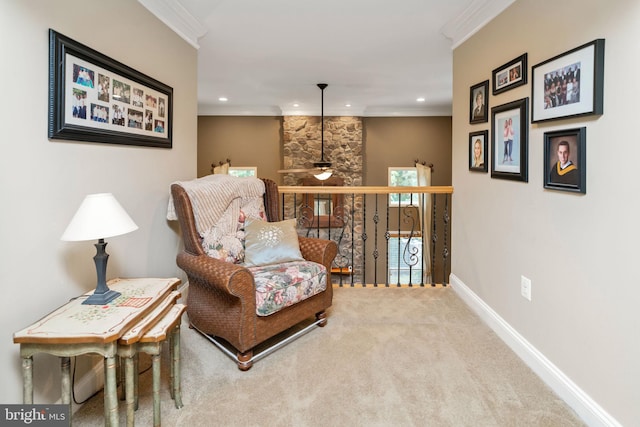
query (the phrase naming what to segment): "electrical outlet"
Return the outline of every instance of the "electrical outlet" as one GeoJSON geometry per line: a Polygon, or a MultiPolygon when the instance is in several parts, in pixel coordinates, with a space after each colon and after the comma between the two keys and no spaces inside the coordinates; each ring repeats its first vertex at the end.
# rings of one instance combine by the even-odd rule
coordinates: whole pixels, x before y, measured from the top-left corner
{"type": "Polygon", "coordinates": [[[521,276],[521,295],[528,300],[531,301],[531,288],[532,284],[530,279],[524,276],[521,276]]]}

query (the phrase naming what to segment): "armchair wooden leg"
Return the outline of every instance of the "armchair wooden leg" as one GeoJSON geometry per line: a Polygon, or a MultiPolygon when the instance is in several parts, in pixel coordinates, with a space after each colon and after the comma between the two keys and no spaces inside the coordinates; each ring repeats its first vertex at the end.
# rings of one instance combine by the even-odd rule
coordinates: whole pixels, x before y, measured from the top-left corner
{"type": "Polygon", "coordinates": [[[243,353],[238,352],[237,357],[237,363],[238,367],[241,371],[245,371],[249,370],[252,366],[253,365],[253,361],[251,360],[253,356],[253,352],[254,351],[250,350],[243,353]]]}
{"type": "Polygon", "coordinates": [[[327,325],[327,316],[325,311],[323,311],[316,314],[316,319],[320,321],[318,324],[319,327],[323,327],[327,325]]]}

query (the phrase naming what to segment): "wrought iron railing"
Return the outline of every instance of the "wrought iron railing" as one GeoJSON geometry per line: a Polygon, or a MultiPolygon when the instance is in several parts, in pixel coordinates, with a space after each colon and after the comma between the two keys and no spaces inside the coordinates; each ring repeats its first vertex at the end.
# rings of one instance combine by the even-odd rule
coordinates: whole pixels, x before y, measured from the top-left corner
{"type": "Polygon", "coordinates": [[[407,187],[384,187],[372,186],[350,187],[324,186],[280,186],[282,219],[296,218],[300,235],[330,239],[338,243],[338,254],[334,260],[332,272],[333,282],[343,286],[404,286],[447,285],[450,265],[451,200],[454,188],[447,186],[407,187]]]}

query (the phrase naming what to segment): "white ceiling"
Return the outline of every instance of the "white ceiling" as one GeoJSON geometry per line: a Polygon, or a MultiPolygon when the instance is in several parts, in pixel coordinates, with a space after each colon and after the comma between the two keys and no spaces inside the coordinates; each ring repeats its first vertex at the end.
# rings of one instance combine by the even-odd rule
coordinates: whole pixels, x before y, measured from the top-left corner
{"type": "Polygon", "coordinates": [[[415,116],[450,115],[452,99],[452,50],[516,0],[138,0],[150,11],[198,50],[198,115],[320,115],[321,92],[316,83],[328,83],[324,93],[324,114],[362,116],[415,116]],[[218,101],[219,97],[229,98],[226,102],[218,101]]]}

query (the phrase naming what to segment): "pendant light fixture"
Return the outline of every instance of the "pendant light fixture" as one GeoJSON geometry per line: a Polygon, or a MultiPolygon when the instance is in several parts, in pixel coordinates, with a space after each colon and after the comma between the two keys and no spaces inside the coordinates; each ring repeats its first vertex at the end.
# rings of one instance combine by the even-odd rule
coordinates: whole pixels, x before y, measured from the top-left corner
{"type": "Polygon", "coordinates": [[[316,85],[321,89],[321,158],[320,162],[316,162],[313,164],[315,168],[319,169],[318,173],[314,173],[314,177],[319,180],[325,180],[331,177],[333,171],[330,169],[331,165],[331,162],[325,161],[324,156],[324,89],[329,85],[325,83],[320,83],[316,85]]]}
{"type": "Polygon", "coordinates": [[[324,89],[329,85],[325,83],[318,83],[317,85],[321,90],[321,158],[319,162],[313,162],[313,169],[286,169],[278,170],[278,173],[310,173],[319,180],[323,181],[331,177],[333,172],[331,168],[332,163],[324,159],[324,89]]]}

